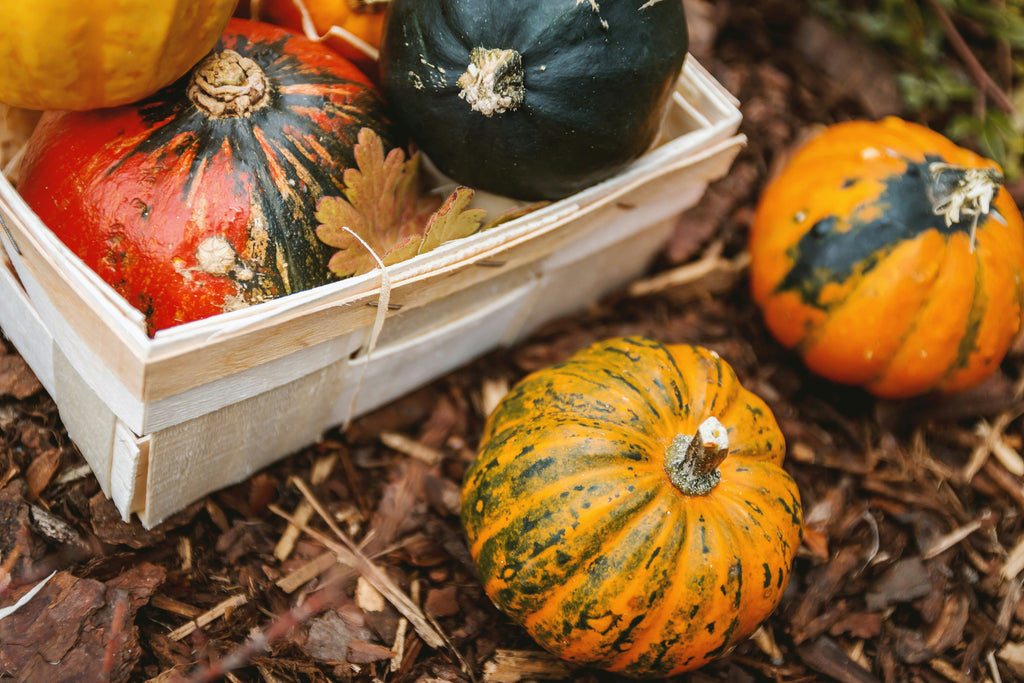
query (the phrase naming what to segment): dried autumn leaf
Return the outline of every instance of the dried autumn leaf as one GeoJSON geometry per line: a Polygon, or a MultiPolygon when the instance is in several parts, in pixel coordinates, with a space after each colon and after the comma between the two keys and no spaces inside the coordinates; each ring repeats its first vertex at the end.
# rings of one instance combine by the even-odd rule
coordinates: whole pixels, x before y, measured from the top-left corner
{"type": "Polygon", "coordinates": [[[370,272],[378,267],[378,257],[384,265],[391,265],[431,250],[449,241],[465,237],[516,218],[543,205],[538,204],[514,208],[484,226],[486,211],[469,207],[475,192],[471,188],[459,186],[441,203],[433,196],[420,192],[419,156],[415,154],[407,160],[402,149],[394,148],[385,156],[381,139],[374,131],[365,128],[360,131],[354,153],[357,167],[345,171],[344,178],[346,186],[342,197],[324,197],[318,203],[316,216],[320,223],[316,233],[323,242],[338,249],[329,262],[329,267],[334,274],[343,278],[370,272]]]}
{"type": "Polygon", "coordinates": [[[395,262],[401,256],[414,255],[426,218],[436,205],[419,191],[419,158],[417,154],[408,160],[401,148],[391,149],[385,157],[382,140],[374,131],[364,127],[360,132],[353,152],[357,167],[346,170],[344,177],[346,187],[343,197],[324,197],[318,203],[316,215],[321,224],[317,230],[318,237],[327,244],[338,249],[328,264],[331,271],[340,277],[347,277],[369,272],[377,267],[376,255],[386,264],[395,262]]]}
{"type": "Polygon", "coordinates": [[[428,223],[419,248],[419,253],[424,253],[433,249],[448,241],[472,235],[479,230],[486,215],[485,210],[477,208],[473,209],[467,208],[474,194],[473,190],[460,185],[431,217],[428,223]]]}

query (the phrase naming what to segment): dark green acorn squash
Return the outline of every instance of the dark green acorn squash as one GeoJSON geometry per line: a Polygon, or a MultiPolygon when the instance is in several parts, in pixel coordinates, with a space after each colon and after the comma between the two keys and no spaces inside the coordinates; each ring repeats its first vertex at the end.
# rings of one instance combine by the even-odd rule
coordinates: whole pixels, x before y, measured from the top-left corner
{"type": "Polygon", "coordinates": [[[682,0],[391,0],[382,44],[380,65],[383,92],[397,119],[440,170],[461,184],[521,199],[559,199],[607,178],[645,152],[655,138],[687,53],[688,37],[682,0]]]}

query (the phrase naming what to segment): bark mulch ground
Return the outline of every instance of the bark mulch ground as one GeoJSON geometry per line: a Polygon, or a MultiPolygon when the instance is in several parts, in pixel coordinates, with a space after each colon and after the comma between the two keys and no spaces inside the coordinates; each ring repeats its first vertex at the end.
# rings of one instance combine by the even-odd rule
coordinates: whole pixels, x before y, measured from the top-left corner
{"type": "Polygon", "coordinates": [[[724,659],[679,679],[691,681],[1024,681],[1024,517],[1024,465],[1019,417],[1024,410],[1024,349],[1015,349],[994,378],[968,396],[887,403],[815,378],[767,335],[746,291],[745,236],[759,191],[775,166],[813,127],[838,120],[902,114],[893,60],[851,37],[833,31],[792,0],[696,2],[689,3],[694,55],[741,101],[748,144],[727,177],[713,185],[700,204],[679,218],[676,233],[647,278],[584,312],[550,324],[521,345],[488,354],[231,488],[198,502],[152,531],[122,522],[69,441],[52,402],[13,348],[0,337],[0,605],[8,605],[54,571],[36,598],[0,621],[0,674],[27,681],[421,681],[618,680],[607,673],[572,668],[548,657],[491,606],[474,576],[457,520],[459,483],[475,447],[487,408],[507,385],[599,338],[642,332],[666,342],[700,343],[718,351],[775,411],[788,442],[787,468],[798,482],[806,509],[806,533],[783,604],[758,632],[724,659]]]}

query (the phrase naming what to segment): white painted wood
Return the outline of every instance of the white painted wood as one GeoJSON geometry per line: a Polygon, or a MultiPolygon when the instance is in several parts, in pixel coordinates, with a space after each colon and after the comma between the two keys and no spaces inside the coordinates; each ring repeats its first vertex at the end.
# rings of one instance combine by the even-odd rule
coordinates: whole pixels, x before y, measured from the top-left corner
{"type": "Polygon", "coordinates": [[[69,436],[75,443],[89,464],[104,493],[109,497],[111,493],[111,475],[114,435],[117,419],[101,395],[97,394],[83,379],[75,366],[58,345],[53,345],[53,363],[55,380],[53,398],[69,436]]]}
{"type": "Polygon", "coordinates": [[[351,372],[359,381],[353,384],[354,397],[343,397],[338,407],[343,409],[336,415],[344,415],[346,406],[343,402],[355,400],[353,414],[360,415],[371,411],[465,364],[501,343],[513,323],[518,320],[521,307],[530,301],[536,283],[532,279],[519,286],[501,292],[448,324],[432,328],[421,334],[374,348],[368,360],[364,355],[351,362],[351,372]]]}
{"type": "Polygon", "coordinates": [[[348,362],[341,361],[313,372],[304,377],[265,393],[149,435],[147,474],[144,504],[135,510],[144,526],[151,527],[206,494],[245,479],[272,462],[316,441],[330,421],[331,410],[338,401],[332,397],[343,391],[348,379],[348,362]]]}
{"type": "Polygon", "coordinates": [[[53,338],[33,306],[17,279],[6,250],[0,248],[0,327],[3,333],[19,351],[47,392],[52,396],[54,392],[53,363],[53,338]]]}
{"type": "Polygon", "coordinates": [[[123,423],[117,420],[114,429],[114,438],[112,447],[110,496],[126,522],[130,519],[130,514],[144,510],[145,481],[148,470],[149,437],[140,438],[123,423]]]}

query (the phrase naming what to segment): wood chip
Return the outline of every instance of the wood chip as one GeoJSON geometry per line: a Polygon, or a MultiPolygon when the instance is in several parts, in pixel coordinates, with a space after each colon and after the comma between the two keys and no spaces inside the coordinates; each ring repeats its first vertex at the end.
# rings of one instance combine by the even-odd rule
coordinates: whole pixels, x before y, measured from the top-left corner
{"type": "Polygon", "coordinates": [[[42,390],[42,385],[26,362],[20,355],[10,354],[0,356],[0,396],[9,395],[18,400],[24,400],[42,390]]]}
{"type": "Polygon", "coordinates": [[[975,432],[981,440],[973,450],[969,459],[963,470],[962,475],[964,481],[970,481],[987,461],[990,455],[994,455],[1009,472],[1018,476],[1024,476],[1024,461],[1016,451],[1002,442],[1003,433],[1010,423],[1019,416],[1019,411],[1006,411],[999,414],[991,425],[984,420],[978,422],[975,428],[975,432]]]}
{"type": "Polygon", "coordinates": [[[335,553],[327,551],[310,560],[276,582],[277,586],[286,593],[291,594],[310,581],[318,577],[331,568],[337,565],[337,557],[335,553]]]}
{"type": "Polygon", "coordinates": [[[960,527],[936,540],[930,546],[923,550],[921,555],[923,559],[930,559],[939,555],[958,544],[983,526],[984,520],[973,520],[973,521],[960,527]]]}
{"type": "Polygon", "coordinates": [[[275,558],[280,562],[284,562],[292,553],[296,543],[301,535],[301,526],[307,523],[312,517],[314,510],[308,502],[303,500],[296,507],[291,516],[295,521],[288,524],[278,540],[273,552],[275,558]]]}
{"type": "Polygon", "coordinates": [[[977,426],[977,433],[985,442],[998,461],[1012,474],[1019,477],[1024,475],[1024,458],[1008,443],[1004,433],[1005,429],[1016,415],[1009,413],[1003,413],[997,419],[997,423],[993,426],[982,420],[977,426]]]}
{"type": "Polygon", "coordinates": [[[510,385],[508,379],[503,377],[484,379],[481,385],[481,405],[480,410],[483,415],[489,415],[499,404],[510,389],[510,385]]]}
{"type": "Polygon", "coordinates": [[[493,657],[485,663],[483,673],[484,683],[518,683],[525,680],[559,680],[569,677],[572,671],[568,663],[545,652],[501,649],[496,651],[493,657]]]}
{"type": "MultiPolygon", "coordinates": [[[[301,533],[299,527],[294,524],[289,524],[282,534],[274,548],[274,557],[282,563],[290,556],[301,533]]],[[[319,485],[328,479],[333,472],[338,460],[338,456],[335,452],[318,459],[314,463],[310,475],[310,480],[313,485],[319,485]]],[[[301,501],[291,515],[297,520],[303,523],[308,522],[314,511],[307,501],[301,501]]]]}
{"type": "Polygon", "coordinates": [[[34,502],[42,491],[50,484],[59,468],[62,454],[60,449],[52,448],[44,451],[33,459],[26,470],[25,475],[27,486],[25,497],[29,502],[34,502]]]}
{"type": "Polygon", "coordinates": [[[997,617],[995,633],[993,635],[994,642],[999,643],[1003,642],[1009,632],[1014,620],[1017,609],[1024,597],[1024,589],[1019,581],[1012,580],[1007,583],[1007,591],[1004,597],[997,617]]]}
{"type": "Polygon", "coordinates": [[[320,661],[329,661],[336,662],[345,661],[348,656],[350,642],[354,640],[368,640],[373,638],[373,633],[366,625],[357,609],[344,607],[334,610],[329,610],[310,620],[306,628],[306,635],[302,643],[303,650],[310,656],[320,661]]]}
{"type": "Polygon", "coordinates": [[[211,609],[199,615],[171,632],[168,636],[171,640],[178,641],[190,635],[197,630],[206,626],[218,619],[227,616],[234,610],[246,604],[248,600],[244,594],[239,594],[224,600],[211,609]]]}
{"type": "Polygon", "coordinates": [[[347,661],[354,664],[369,664],[374,662],[392,659],[395,653],[389,648],[379,644],[356,639],[350,642],[348,648],[347,661]]]}
{"type": "Polygon", "coordinates": [[[319,458],[314,462],[310,475],[310,482],[314,485],[319,485],[325,482],[332,474],[339,459],[337,453],[330,453],[329,455],[319,458]]]}
{"type": "Polygon", "coordinates": [[[894,604],[907,602],[928,595],[932,588],[931,577],[926,566],[920,557],[911,557],[899,561],[892,565],[882,577],[874,583],[873,589],[865,595],[866,605],[869,611],[881,611],[894,604]]]}
{"type": "Polygon", "coordinates": [[[1018,642],[1008,642],[1002,646],[997,653],[998,658],[1002,660],[1019,672],[1024,672],[1024,643],[1018,642]]]}
{"type": "Polygon", "coordinates": [[[777,644],[772,629],[763,623],[755,631],[750,637],[751,639],[764,654],[769,657],[770,661],[775,664],[780,665],[784,662],[784,657],[781,650],[777,644]]]}
{"type": "Polygon", "coordinates": [[[1004,580],[1012,580],[1016,578],[1024,568],[1024,538],[1021,538],[1010,552],[1007,557],[1000,573],[1004,580]]]}
{"type": "Polygon", "coordinates": [[[632,297],[641,297],[653,295],[671,289],[689,287],[706,292],[717,291],[731,288],[734,281],[749,265],[749,253],[744,251],[732,259],[722,257],[724,243],[720,240],[715,240],[705,251],[699,259],[660,273],[650,278],[634,281],[628,288],[628,295],[632,297]]]}
{"type": "Polygon", "coordinates": [[[393,648],[394,653],[389,666],[389,670],[393,673],[399,671],[404,657],[406,635],[409,621],[404,617],[399,620],[396,630],[393,648]]]}
{"type": "Polygon", "coordinates": [[[356,604],[365,611],[370,612],[380,612],[384,610],[387,604],[382,594],[367,580],[365,576],[359,576],[357,580],[355,594],[356,604]]]}
{"type": "Polygon", "coordinates": [[[821,611],[823,606],[829,602],[863,562],[862,551],[855,547],[845,547],[840,550],[829,564],[822,566],[811,572],[808,578],[808,584],[791,620],[792,624],[794,641],[799,643],[812,637],[818,629],[825,628],[814,624],[814,619],[821,611]]]}
{"type": "Polygon", "coordinates": [[[37,505],[31,505],[30,510],[33,526],[39,533],[52,540],[65,545],[87,548],[88,544],[81,534],[70,524],[51,512],[37,505]]]}
{"type": "Polygon", "coordinates": [[[822,637],[812,642],[803,644],[797,647],[798,654],[809,667],[842,683],[878,683],[879,679],[858,664],[832,639],[826,637],[822,637]]]}
{"type": "Polygon", "coordinates": [[[926,637],[926,643],[930,651],[934,653],[941,653],[961,642],[962,642],[964,630],[970,615],[970,601],[963,593],[955,593],[947,596],[939,617],[932,626],[926,637]]]}
{"type": "MultiPolygon", "coordinates": [[[[326,535],[304,524],[299,525],[305,533],[323,544],[337,554],[340,561],[355,568],[373,584],[413,625],[419,635],[430,646],[438,649],[446,646],[446,640],[421,611],[394,583],[386,573],[363,553],[353,541],[336,526],[324,510],[317,509],[321,516],[332,527],[332,531],[342,542],[335,541],[326,535]]],[[[275,506],[270,506],[272,512],[293,523],[297,522],[275,506]]],[[[293,481],[307,497],[313,496],[300,480],[293,481]]],[[[318,507],[318,503],[313,502],[314,508],[318,507]]]]}
{"type": "Polygon", "coordinates": [[[54,484],[59,486],[73,483],[89,476],[93,473],[91,467],[87,462],[73,467],[67,468],[61,471],[54,481],[54,484]]]}
{"type": "Polygon", "coordinates": [[[928,665],[935,671],[948,680],[957,683],[968,683],[969,677],[964,675],[959,669],[944,659],[933,658],[928,661],[928,665]]]}
{"type": "Polygon", "coordinates": [[[426,591],[426,598],[424,602],[424,609],[429,613],[437,617],[445,617],[454,616],[459,613],[459,606],[457,596],[457,590],[455,585],[450,584],[440,588],[431,588],[426,591]]]}
{"type": "Polygon", "coordinates": [[[197,619],[203,614],[203,610],[199,608],[189,604],[158,593],[152,596],[150,603],[155,608],[181,616],[190,619],[197,619]]]}
{"type": "Polygon", "coordinates": [[[439,465],[444,460],[444,455],[441,451],[421,443],[402,434],[395,432],[386,431],[380,434],[380,441],[386,446],[407,456],[415,458],[431,466],[439,465]]]}

